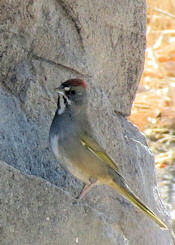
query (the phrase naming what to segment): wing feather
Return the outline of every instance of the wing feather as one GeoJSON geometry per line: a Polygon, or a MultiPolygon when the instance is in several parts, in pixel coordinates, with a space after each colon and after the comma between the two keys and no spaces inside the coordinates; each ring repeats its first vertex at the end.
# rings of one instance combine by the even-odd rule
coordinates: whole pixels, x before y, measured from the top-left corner
{"type": "Polygon", "coordinates": [[[95,155],[102,161],[106,164],[108,165],[118,173],[119,173],[119,170],[115,163],[107,154],[104,149],[101,148],[94,140],[87,136],[83,136],[85,137],[81,137],[81,142],[84,147],[85,147],[95,155]]]}

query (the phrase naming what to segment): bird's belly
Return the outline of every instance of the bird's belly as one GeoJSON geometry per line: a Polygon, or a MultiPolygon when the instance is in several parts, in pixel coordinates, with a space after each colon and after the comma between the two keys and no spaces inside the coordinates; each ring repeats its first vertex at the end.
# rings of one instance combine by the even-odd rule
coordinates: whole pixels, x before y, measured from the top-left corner
{"type": "Polygon", "coordinates": [[[59,135],[53,135],[55,136],[51,136],[50,139],[50,146],[53,153],[56,159],[59,161],[62,159],[62,152],[60,150],[59,143],[58,145],[59,139],[59,135]]]}
{"type": "MultiPolygon", "coordinates": [[[[58,161],[61,166],[66,170],[67,170],[73,175],[85,183],[90,183],[90,180],[89,180],[91,176],[89,176],[89,174],[83,171],[79,164],[76,163],[78,162],[74,159],[67,153],[66,157],[65,154],[65,149],[63,149],[67,146],[63,147],[59,144],[59,135],[55,135],[50,138],[50,146],[53,153],[55,157],[58,161]]],[[[68,149],[68,144],[67,147],[68,149]]]]}

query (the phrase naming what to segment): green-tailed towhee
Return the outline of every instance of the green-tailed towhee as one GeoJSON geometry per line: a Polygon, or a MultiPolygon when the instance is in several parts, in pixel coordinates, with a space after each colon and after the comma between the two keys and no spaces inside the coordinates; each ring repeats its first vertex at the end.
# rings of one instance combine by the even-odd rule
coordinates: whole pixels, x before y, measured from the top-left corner
{"type": "Polygon", "coordinates": [[[70,79],[63,83],[56,90],[58,94],[58,106],[50,130],[50,136],[49,134],[51,148],[56,158],[64,169],[68,170],[73,175],[85,183],[85,185],[79,197],[80,200],[93,186],[103,184],[108,186],[114,189],[147,215],[153,220],[163,229],[168,229],[166,225],[130,190],[124,178],[120,173],[115,163],[108,155],[105,150],[101,148],[92,135],[92,130],[87,118],[87,104],[86,83],[80,79],[70,79]]]}

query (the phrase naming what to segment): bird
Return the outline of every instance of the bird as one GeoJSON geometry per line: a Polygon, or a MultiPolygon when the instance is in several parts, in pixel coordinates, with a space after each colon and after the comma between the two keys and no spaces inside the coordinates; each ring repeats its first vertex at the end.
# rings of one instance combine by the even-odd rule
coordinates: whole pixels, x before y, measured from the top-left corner
{"type": "Polygon", "coordinates": [[[54,156],[59,163],[64,169],[83,182],[84,186],[78,197],[79,201],[96,185],[104,185],[108,186],[116,191],[144,213],[150,218],[162,229],[168,229],[167,225],[150,209],[139,199],[128,186],[127,182],[120,172],[119,169],[114,161],[98,143],[92,132],[93,131],[87,117],[87,85],[83,79],[75,78],[61,83],[59,87],[54,90],[58,93],[57,109],[50,127],[49,138],[50,146],[54,156]]]}

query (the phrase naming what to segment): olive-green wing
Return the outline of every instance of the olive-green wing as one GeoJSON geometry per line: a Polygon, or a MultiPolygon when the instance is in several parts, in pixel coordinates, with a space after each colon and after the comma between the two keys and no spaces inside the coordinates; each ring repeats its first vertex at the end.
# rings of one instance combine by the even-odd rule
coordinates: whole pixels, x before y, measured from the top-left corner
{"type": "Polygon", "coordinates": [[[81,136],[81,141],[82,145],[92,152],[94,154],[101,160],[106,164],[110,166],[112,168],[118,173],[119,172],[118,168],[115,163],[107,154],[93,139],[87,136],[83,136],[82,138],[81,136]]]}

